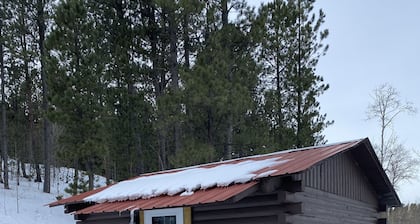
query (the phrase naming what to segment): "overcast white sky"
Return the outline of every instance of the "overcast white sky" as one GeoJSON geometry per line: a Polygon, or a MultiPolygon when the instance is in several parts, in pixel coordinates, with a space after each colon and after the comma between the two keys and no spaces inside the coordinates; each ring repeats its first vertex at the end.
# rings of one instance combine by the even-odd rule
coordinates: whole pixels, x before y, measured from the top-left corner
{"type": "MultiPolygon", "coordinates": [[[[385,82],[389,83],[400,92],[402,99],[410,101],[419,109],[420,109],[420,14],[420,1],[414,1],[344,0],[340,1],[326,0],[317,0],[316,6],[323,9],[326,14],[326,21],[324,27],[329,29],[330,34],[326,42],[331,46],[326,56],[322,57],[317,68],[317,72],[324,77],[325,81],[330,84],[330,88],[320,99],[322,112],[327,114],[327,118],[336,122],[324,132],[329,143],[368,137],[372,143],[379,139],[379,127],[374,121],[366,121],[366,107],[371,100],[370,95],[373,89],[385,82]]],[[[403,115],[398,118],[393,128],[404,144],[410,149],[420,151],[420,144],[419,140],[420,114],[412,116],[403,115]]],[[[420,202],[420,175],[418,179],[409,183],[404,183],[398,191],[401,199],[404,203],[413,202],[420,202]]],[[[257,6],[268,0],[247,0],[252,5],[257,6]]]]}

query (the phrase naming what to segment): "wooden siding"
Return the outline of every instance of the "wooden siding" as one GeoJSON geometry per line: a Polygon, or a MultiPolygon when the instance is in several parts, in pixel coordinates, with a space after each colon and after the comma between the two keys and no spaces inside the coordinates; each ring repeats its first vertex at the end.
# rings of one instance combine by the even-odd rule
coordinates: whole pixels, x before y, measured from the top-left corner
{"type": "Polygon", "coordinates": [[[222,203],[218,205],[205,205],[193,208],[193,224],[256,224],[254,223],[263,224],[284,224],[286,219],[286,214],[299,212],[301,205],[293,203],[286,203],[288,193],[281,191],[265,194],[259,193],[249,197],[247,197],[235,203],[222,203]]]}
{"type": "MultiPolygon", "coordinates": [[[[83,219],[76,222],[76,224],[116,224],[129,223],[130,221],[130,216],[129,212],[124,212],[120,213],[107,213],[99,214],[81,215],[74,217],[76,218],[83,219]]],[[[138,215],[136,218],[138,219],[138,215]]]]}
{"type": "Polygon", "coordinates": [[[287,218],[288,223],[299,224],[304,224],[308,223],[315,224],[377,224],[377,207],[371,204],[351,199],[309,187],[306,187],[304,192],[300,192],[295,194],[296,199],[303,202],[303,213],[294,215],[287,218]]]}
{"type": "Polygon", "coordinates": [[[314,188],[322,191],[331,193],[348,198],[376,205],[378,202],[373,189],[366,177],[355,161],[354,161],[349,153],[344,153],[328,159],[310,169],[303,173],[304,185],[308,187],[314,188]]]}

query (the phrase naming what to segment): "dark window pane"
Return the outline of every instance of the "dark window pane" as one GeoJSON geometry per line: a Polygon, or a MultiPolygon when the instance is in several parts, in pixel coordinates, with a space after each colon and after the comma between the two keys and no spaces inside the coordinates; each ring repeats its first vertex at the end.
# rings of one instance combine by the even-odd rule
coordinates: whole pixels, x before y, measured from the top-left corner
{"type": "Polygon", "coordinates": [[[176,216],[161,216],[159,217],[152,217],[152,224],[176,224],[176,216]]]}

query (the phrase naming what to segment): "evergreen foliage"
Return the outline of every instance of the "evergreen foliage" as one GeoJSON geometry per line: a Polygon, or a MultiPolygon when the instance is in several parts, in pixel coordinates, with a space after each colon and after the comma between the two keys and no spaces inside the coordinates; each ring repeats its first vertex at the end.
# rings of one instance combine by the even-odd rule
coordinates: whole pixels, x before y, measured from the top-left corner
{"type": "Polygon", "coordinates": [[[209,145],[217,149],[217,157],[222,157],[229,158],[234,151],[227,152],[227,148],[230,144],[233,146],[244,146],[239,142],[235,142],[236,139],[228,142],[230,131],[238,135],[246,130],[239,129],[244,123],[248,113],[253,107],[253,98],[257,84],[258,68],[250,53],[251,51],[250,43],[246,36],[234,25],[231,24],[224,27],[219,31],[213,33],[203,51],[198,54],[196,65],[192,68],[191,72],[185,74],[185,81],[186,103],[187,110],[192,112],[188,116],[190,119],[187,123],[196,127],[194,132],[197,137],[209,145]],[[230,122],[233,130],[228,130],[230,122]]]}
{"type": "MultiPolygon", "coordinates": [[[[322,132],[330,123],[321,112],[318,97],[329,88],[315,69],[319,59],[328,50],[324,42],[329,32],[322,28],[325,17],[323,11],[313,12],[314,0],[273,0],[254,11],[242,0],[201,1],[181,0],[103,1],[73,0],[55,1],[31,0],[4,1],[2,3],[2,17],[1,38],[4,66],[6,98],[4,105],[7,110],[8,145],[22,161],[29,162],[39,171],[39,163],[70,166],[78,170],[86,170],[89,177],[88,188],[93,189],[93,172],[105,175],[108,179],[121,180],[146,172],[233,158],[284,149],[325,143],[322,132]]],[[[77,178],[69,189],[73,194],[87,189],[78,187],[82,184],[77,178]]]]}
{"type": "Polygon", "coordinates": [[[322,76],[316,74],[316,66],[320,57],[326,53],[328,46],[323,44],[324,39],[328,36],[328,30],[320,28],[326,16],[321,9],[318,14],[313,13],[314,1],[310,0],[284,1],[276,0],[261,7],[253,31],[260,41],[260,46],[258,54],[261,63],[264,69],[262,79],[265,83],[263,112],[270,125],[270,136],[274,139],[273,144],[277,147],[299,147],[319,144],[325,142],[322,130],[333,122],[326,121],[326,115],[320,113],[320,106],[317,98],[329,88],[328,84],[324,84],[322,76]]]}
{"type": "Polygon", "coordinates": [[[65,192],[72,195],[77,195],[77,194],[85,192],[89,190],[89,181],[84,178],[84,175],[81,175],[82,178],[77,178],[72,182],[68,184],[68,187],[64,189],[65,192]]]}
{"type": "Polygon", "coordinates": [[[95,32],[93,20],[89,16],[87,3],[80,0],[70,0],[59,4],[54,20],[57,26],[52,31],[47,41],[47,46],[50,53],[50,73],[51,101],[54,107],[50,112],[51,120],[62,125],[65,133],[61,137],[61,142],[66,150],[64,156],[74,162],[77,170],[78,165],[89,173],[90,189],[93,189],[93,173],[98,165],[102,162],[100,156],[106,152],[104,141],[104,126],[103,122],[104,112],[102,100],[105,88],[102,76],[105,65],[98,54],[99,35],[95,32]]]}

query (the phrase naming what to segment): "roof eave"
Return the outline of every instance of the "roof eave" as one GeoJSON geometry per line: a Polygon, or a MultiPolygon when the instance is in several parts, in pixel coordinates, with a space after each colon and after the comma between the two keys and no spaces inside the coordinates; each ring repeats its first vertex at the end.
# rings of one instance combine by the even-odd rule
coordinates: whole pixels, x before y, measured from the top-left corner
{"type": "Polygon", "coordinates": [[[364,144],[364,145],[379,173],[381,178],[388,190],[388,192],[380,194],[379,196],[383,204],[389,206],[397,207],[402,206],[402,204],[393,186],[383,168],[368,138],[366,138],[359,144],[364,144]]]}

